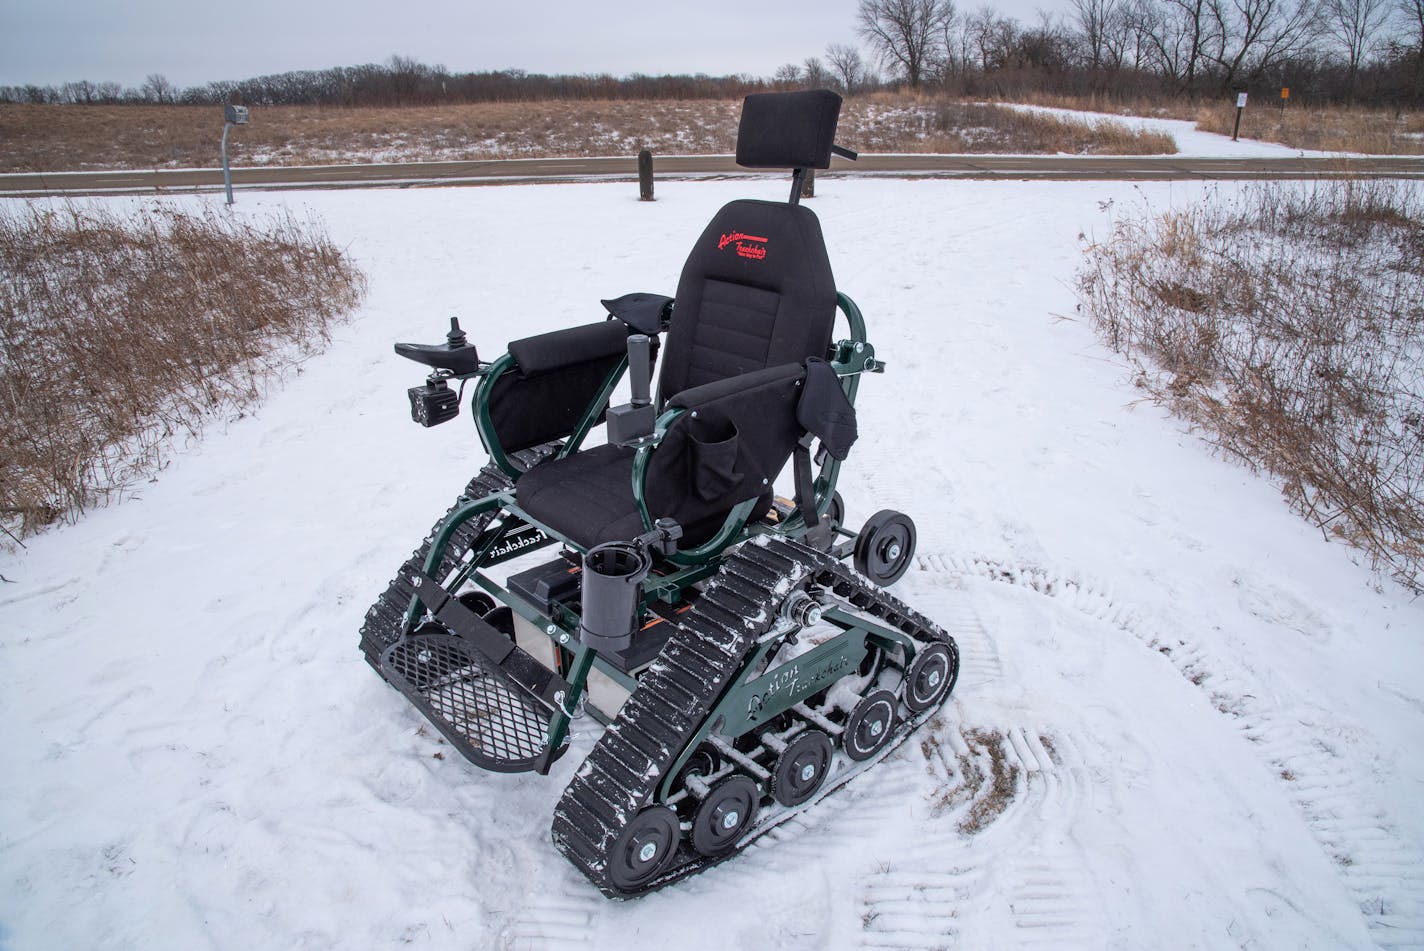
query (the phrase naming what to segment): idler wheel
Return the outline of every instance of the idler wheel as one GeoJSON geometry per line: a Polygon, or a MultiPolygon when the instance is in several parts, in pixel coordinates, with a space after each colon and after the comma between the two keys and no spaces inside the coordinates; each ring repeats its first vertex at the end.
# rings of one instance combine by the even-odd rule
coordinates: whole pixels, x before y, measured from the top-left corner
{"type": "Polygon", "coordinates": [[[913,521],[905,514],[892,510],[881,510],[868,519],[856,539],[853,556],[854,567],[878,586],[887,587],[899,579],[910,566],[916,546],[917,534],[913,521]]]}
{"type": "Polygon", "coordinates": [[[870,758],[889,741],[894,727],[898,702],[892,692],[883,689],[874,691],[863,698],[852,711],[845,725],[842,741],[845,752],[852,760],[862,761],[870,758]]]}
{"type": "Polygon", "coordinates": [[[725,854],[734,848],[741,836],[752,824],[760,802],[760,794],[754,781],[740,773],[725,777],[712,786],[707,796],[699,805],[693,815],[691,833],[693,847],[703,856],[714,857],[725,854]]]}
{"type": "Polygon", "coordinates": [[[957,680],[958,668],[957,662],[946,645],[937,643],[919,651],[906,674],[903,693],[903,701],[908,709],[915,713],[919,713],[941,704],[957,680]]]}
{"type": "Polygon", "coordinates": [[[801,733],[791,740],[784,751],[779,755],[772,768],[771,791],[778,803],[788,807],[799,805],[810,799],[820,788],[829,774],[833,752],[833,746],[827,734],[816,728],[801,733]]]}
{"type": "Polygon", "coordinates": [[[653,880],[669,863],[675,853],[680,835],[678,819],[672,809],[661,805],[652,805],[641,810],[618,836],[611,851],[608,866],[609,882],[620,891],[633,891],[653,880]]]}

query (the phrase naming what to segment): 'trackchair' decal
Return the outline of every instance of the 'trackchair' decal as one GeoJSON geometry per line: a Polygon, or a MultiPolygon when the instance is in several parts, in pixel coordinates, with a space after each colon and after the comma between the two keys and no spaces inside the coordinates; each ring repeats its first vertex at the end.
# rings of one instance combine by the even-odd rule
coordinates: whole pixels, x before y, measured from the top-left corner
{"type": "Polygon", "coordinates": [[[766,258],[768,238],[756,236],[734,231],[728,234],[723,234],[718,243],[718,250],[726,249],[729,244],[735,244],[736,253],[742,257],[759,261],[766,258]]]}

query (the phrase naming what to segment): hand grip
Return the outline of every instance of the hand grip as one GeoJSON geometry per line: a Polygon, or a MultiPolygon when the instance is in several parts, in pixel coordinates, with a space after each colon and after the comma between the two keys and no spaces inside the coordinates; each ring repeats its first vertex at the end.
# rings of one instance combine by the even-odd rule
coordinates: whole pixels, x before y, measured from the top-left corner
{"type": "Polygon", "coordinates": [[[643,334],[633,334],[628,337],[627,344],[631,393],[631,404],[636,407],[651,405],[651,373],[650,338],[643,334]]]}

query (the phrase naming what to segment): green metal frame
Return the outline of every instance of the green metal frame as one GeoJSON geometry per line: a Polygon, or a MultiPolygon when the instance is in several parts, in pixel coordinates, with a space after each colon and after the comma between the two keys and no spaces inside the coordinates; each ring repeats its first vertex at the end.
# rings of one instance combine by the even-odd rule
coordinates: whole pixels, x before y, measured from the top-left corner
{"type": "Polygon", "coordinates": [[[754,673],[731,683],[714,705],[699,730],[667,772],[659,788],[656,802],[666,802],[679,773],[697,750],[714,733],[730,741],[770,721],[817,694],[847,672],[858,669],[872,644],[888,654],[899,649],[904,670],[913,662],[915,651],[913,640],[905,634],[855,614],[832,608],[822,618],[843,631],[810,650],[775,666],[767,666],[785,642],[789,627],[764,637],[743,669],[754,673]]]}
{"type": "MultiPolygon", "coordinates": [[[[447,583],[453,593],[468,582],[477,585],[544,632],[560,652],[569,689],[563,708],[554,712],[548,728],[547,749],[557,749],[566,737],[570,720],[594,666],[631,691],[637,680],[601,660],[578,640],[580,616],[563,606],[550,618],[485,574],[482,570],[557,541],[581,553],[584,549],[521,509],[512,488],[457,507],[435,535],[425,562],[425,572],[434,575],[455,531],[468,520],[497,508],[506,514],[476,540],[472,555],[447,583]],[[527,542],[498,554],[500,543],[523,531],[527,542]],[[543,536],[537,539],[527,533],[531,528],[543,536]]],[[[824,617],[844,632],[789,663],[728,687],[695,741],[689,745],[664,781],[660,795],[665,798],[668,785],[715,723],[723,734],[733,738],[815,694],[833,673],[861,663],[870,641],[888,652],[901,647],[907,666],[914,653],[913,642],[897,631],[837,610],[828,610],[824,617]],[[747,715],[752,703],[758,704],[757,720],[747,715]]],[[[776,524],[747,525],[756,499],[737,504],[712,539],[697,547],[675,553],[670,560],[679,567],[671,573],[650,578],[644,588],[641,614],[654,602],[678,603],[685,588],[716,573],[726,548],[754,534],[771,533],[797,537],[808,531],[798,511],[776,524]]],[[[850,338],[837,342],[831,363],[853,405],[862,373],[884,371],[867,339],[863,315],[849,296],[837,294],[837,305],[849,324],[850,338]]],[[[460,379],[479,378],[471,408],[477,432],[492,462],[516,482],[523,473],[512,464],[495,431],[489,408],[495,382],[516,365],[508,352],[485,367],[460,379]]],[[[638,445],[632,472],[632,490],[646,531],[654,526],[647,504],[646,477],[652,454],[684,409],[672,408],[659,415],[652,434],[638,445]]],[[[559,452],[559,459],[577,453],[601,415],[628,365],[626,356],[611,372],[559,452]]],[[[825,517],[834,495],[841,464],[827,454],[814,480],[816,511],[825,517]]],[[[757,671],[781,645],[781,636],[768,636],[746,668],[757,671]]],[[[415,596],[406,615],[407,631],[418,621],[423,607],[415,596]]]]}

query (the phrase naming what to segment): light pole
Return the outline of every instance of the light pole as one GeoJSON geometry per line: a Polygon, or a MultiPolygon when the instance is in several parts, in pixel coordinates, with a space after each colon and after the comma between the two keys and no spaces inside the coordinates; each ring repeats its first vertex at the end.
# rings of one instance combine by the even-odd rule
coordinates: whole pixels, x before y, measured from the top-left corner
{"type": "Polygon", "coordinates": [[[222,157],[227,206],[231,206],[233,202],[230,169],[227,148],[228,131],[234,125],[242,125],[248,122],[249,111],[247,107],[234,104],[225,105],[225,119],[222,140],[222,157]]]}

